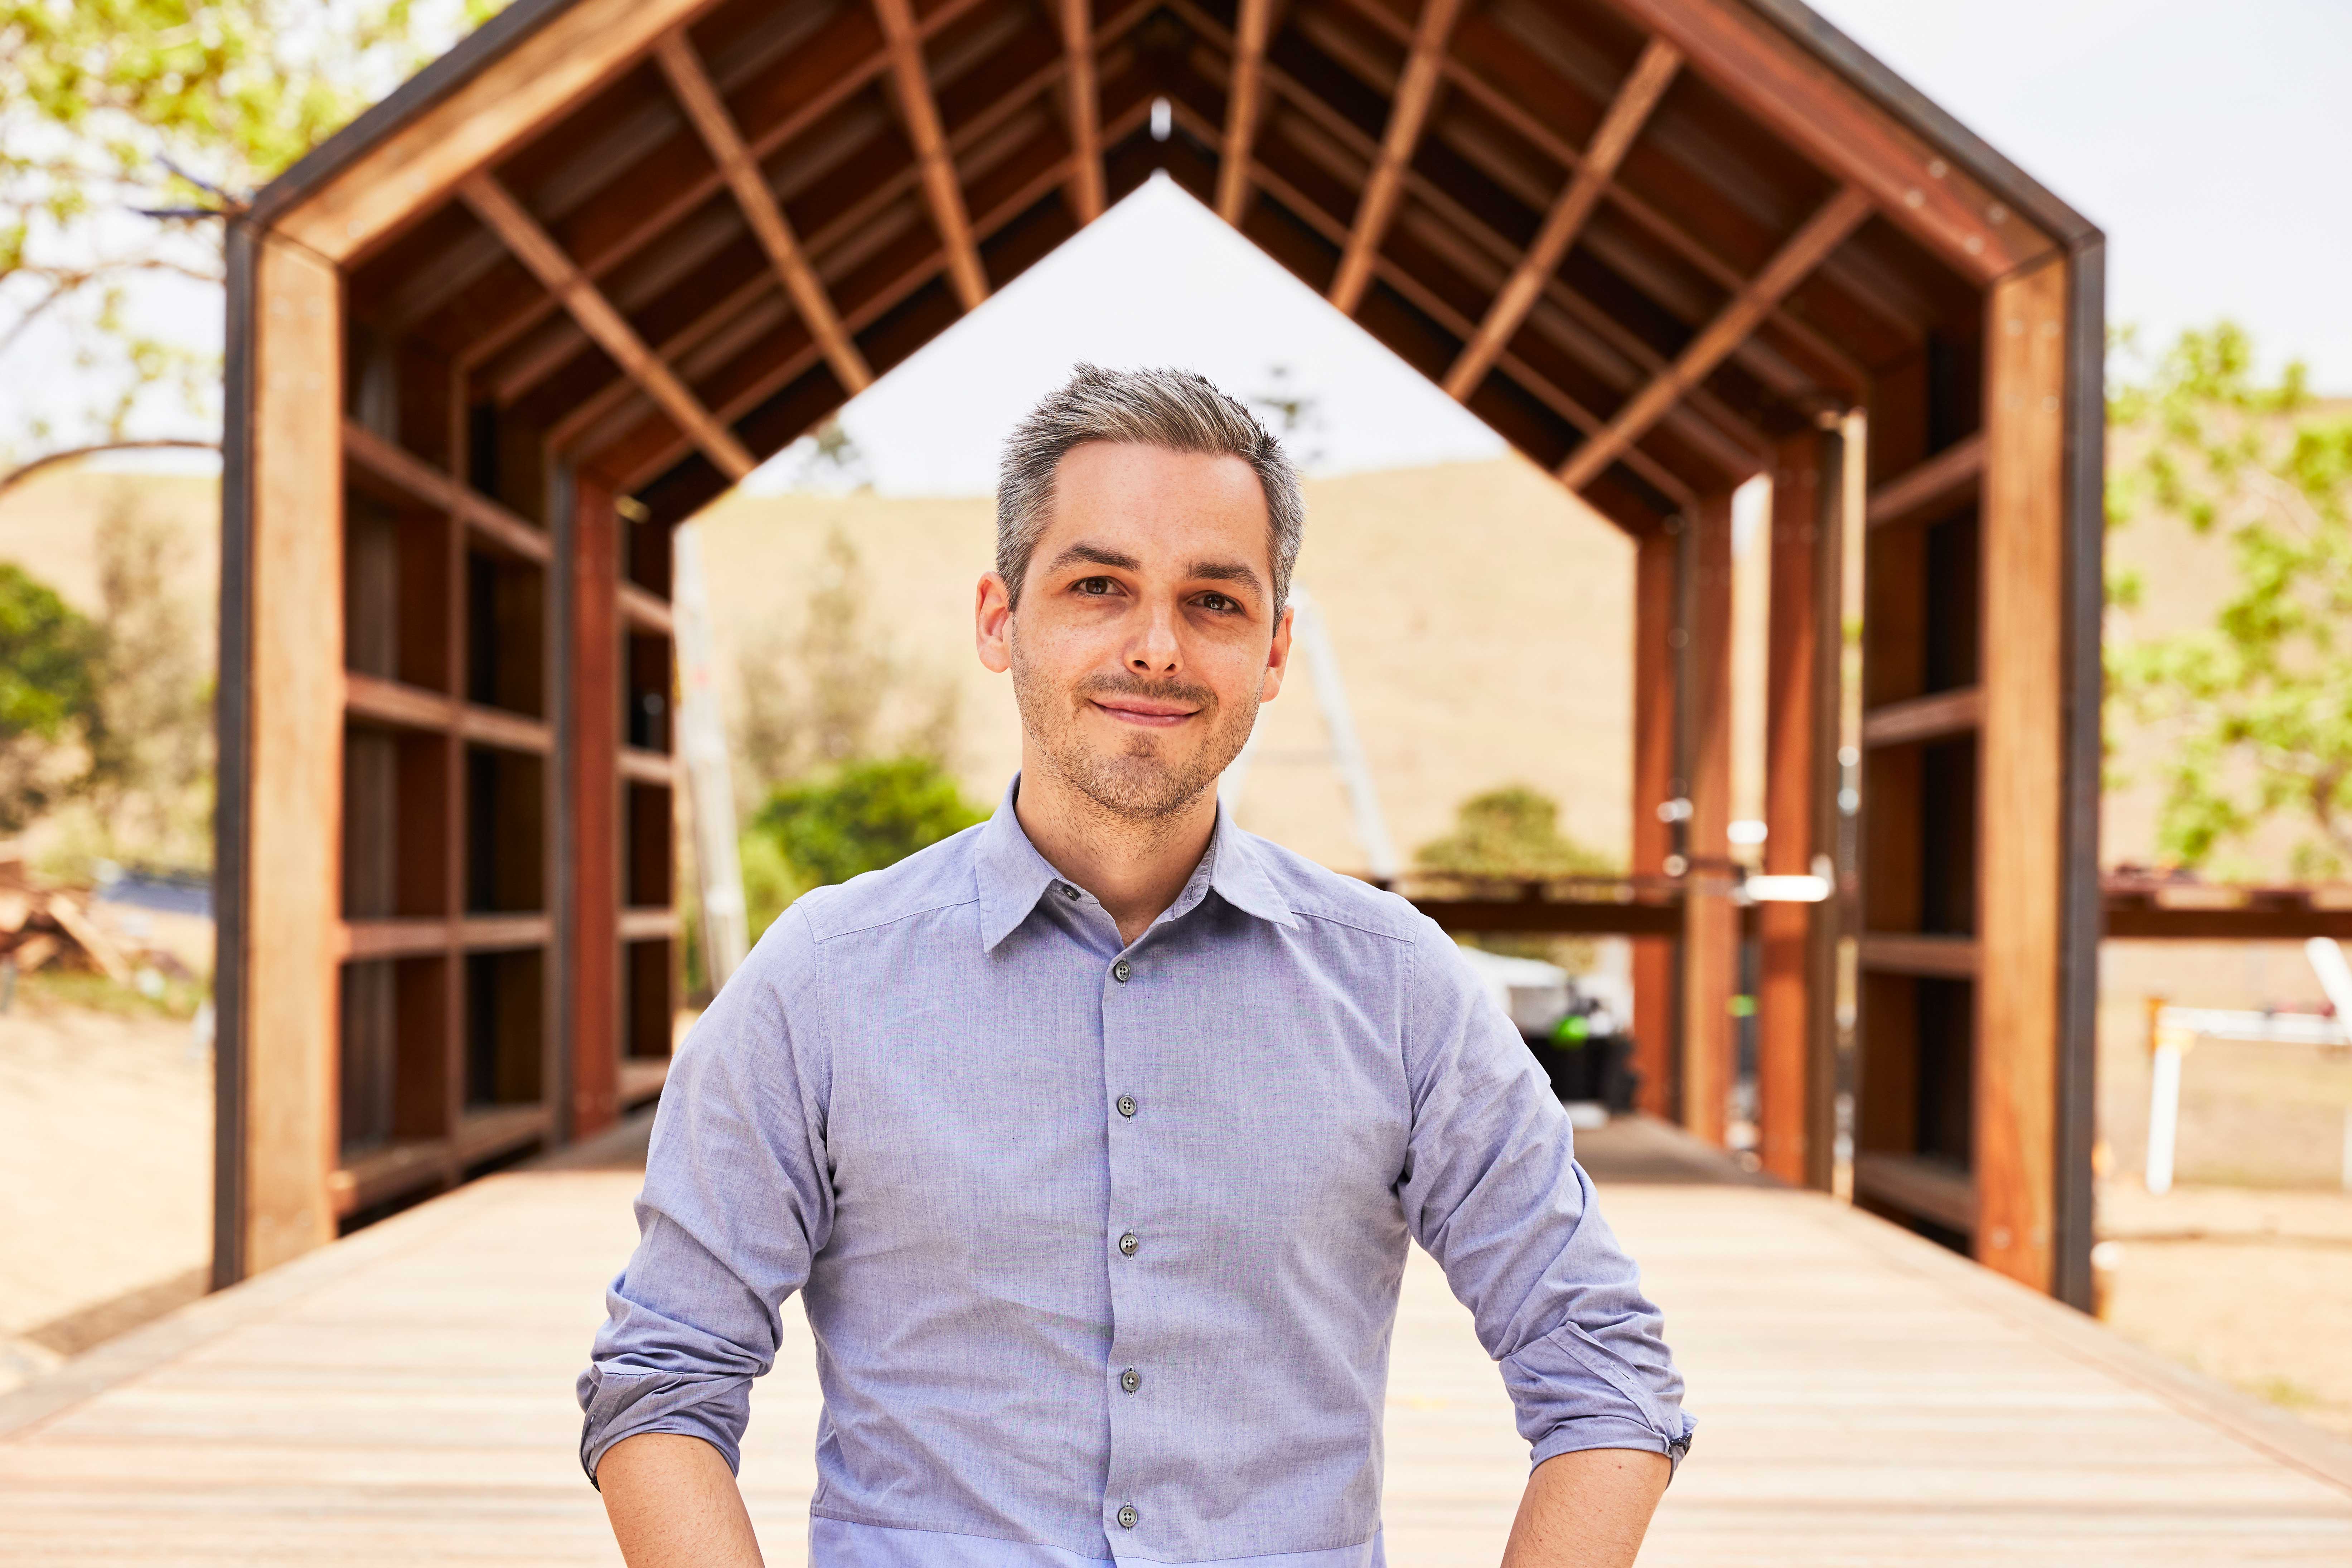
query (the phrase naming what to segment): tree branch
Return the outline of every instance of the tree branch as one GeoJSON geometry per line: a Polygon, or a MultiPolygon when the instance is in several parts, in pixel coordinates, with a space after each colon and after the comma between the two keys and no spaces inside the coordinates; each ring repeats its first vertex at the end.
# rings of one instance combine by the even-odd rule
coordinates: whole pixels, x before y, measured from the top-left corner
{"type": "Polygon", "coordinates": [[[108,441],[48,453],[0,476],[0,496],[47,468],[94,455],[110,451],[152,449],[190,449],[220,452],[219,441],[194,438],[151,438],[108,441]]]}

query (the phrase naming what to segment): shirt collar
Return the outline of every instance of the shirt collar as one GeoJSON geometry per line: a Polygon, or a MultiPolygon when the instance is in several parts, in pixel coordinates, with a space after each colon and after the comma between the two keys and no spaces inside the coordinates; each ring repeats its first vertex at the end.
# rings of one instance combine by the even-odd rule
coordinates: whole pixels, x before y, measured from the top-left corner
{"type": "MultiPolygon", "coordinates": [[[[1062,883],[1061,874],[1038,852],[1019,823],[1014,806],[1020,783],[1016,774],[980,836],[975,860],[982,946],[991,951],[1025,921],[1047,889],[1062,883]]],[[[1255,838],[1234,825],[1222,802],[1204,861],[1208,888],[1238,910],[1284,928],[1296,927],[1297,920],[1267,873],[1255,838]]],[[[1189,889],[1174,907],[1181,911],[1197,902],[1189,889]]]]}

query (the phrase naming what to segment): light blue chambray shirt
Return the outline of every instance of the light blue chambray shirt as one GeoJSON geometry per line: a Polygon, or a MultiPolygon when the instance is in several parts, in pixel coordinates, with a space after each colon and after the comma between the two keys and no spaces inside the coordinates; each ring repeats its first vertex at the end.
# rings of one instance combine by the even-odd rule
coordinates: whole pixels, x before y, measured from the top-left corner
{"type": "Polygon", "coordinates": [[[1660,1322],[1571,1152],[1570,1124],[1527,1050],[1437,927],[1400,898],[1334,874],[1219,819],[1209,850],[1179,900],[1131,945],[1096,899],[1063,880],[1020,829],[1010,791],[992,819],[885,870],[805,895],[777,920],[686,1041],[663,1095],[637,1213],[642,1233],[579,1384],[588,1472],[614,1443],[646,1431],[697,1435],[736,1464],[751,1382],[772,1364],[784,1298],[802,1291],[823,1384],[810,1559],[823,1568],[1067,1568],[1108,1560],[1251,1568],[1378,1568],[1386,1366],[1409,1237],[1433,1253],[1499,1365],[1534,1460],[1600,1447],[1683,1454],[1692,1433],[1660,1322]]]}

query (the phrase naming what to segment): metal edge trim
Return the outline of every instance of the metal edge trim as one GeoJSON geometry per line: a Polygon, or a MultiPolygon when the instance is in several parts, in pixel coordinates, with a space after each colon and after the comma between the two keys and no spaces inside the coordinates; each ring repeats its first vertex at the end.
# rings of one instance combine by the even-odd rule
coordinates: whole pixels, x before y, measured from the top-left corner
{"type": "Polygon", "coordinates": [[[255,387],[256,271],[261,230],[248,220],[230,223],[226,241],[217,675],[215,716],[216,756],[213,891],[216,934],[214,984],[215,1114],[213,1229],[210,1288],[217,1291],[245,1277],[245,1055],[251,714],[250,647],[251,628],[252,421],[255,387]]]}

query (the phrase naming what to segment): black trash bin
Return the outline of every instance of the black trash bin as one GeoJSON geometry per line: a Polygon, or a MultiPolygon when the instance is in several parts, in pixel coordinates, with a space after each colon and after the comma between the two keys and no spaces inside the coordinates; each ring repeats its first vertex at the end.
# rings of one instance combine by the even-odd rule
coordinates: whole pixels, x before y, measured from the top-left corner
{"type": "Polygon", "coordinates": [[[1599,1102],[1613,1114],[1633,1110],[1640,1080],[1631,1065],[1633,1040],[1622,1033],[1594,1033],[1592,1014],[1580,1011],[1568,1014],[1550,1031],[1540,1033],[1522,1029],[1522,1036],[1561,1101],[1599,1102]]]}

